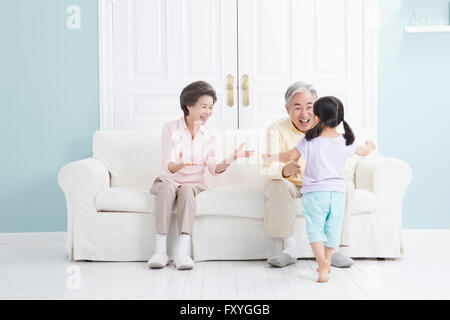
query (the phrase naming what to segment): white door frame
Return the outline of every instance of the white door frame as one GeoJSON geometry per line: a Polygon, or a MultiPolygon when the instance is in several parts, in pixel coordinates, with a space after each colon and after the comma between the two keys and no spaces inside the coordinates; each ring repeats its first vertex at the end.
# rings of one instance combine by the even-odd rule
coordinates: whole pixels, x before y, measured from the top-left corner
{"type": "MultiPolygon", "coordinates": [[[[363,17],[368,23],[364,24],[363,37],[363,90],[364,104],[363,108],[364,120],[364,127],[368,129],[371,134],[371,138],[378,144],[378,45],[378,15],[379,5],[378,0],[363,0],[363,17]]],[[[113,93],[113,52],[112,48],[113,42],[113,12],[114,0],[98,0],[98,13],[99,69],[99,84],[100,130],[114,130],[113,104],[114,102],[113,93]]]]}
{"type": "Polygon", "coordinates": [[[378,41],[379,19],[379,0],[363,0],[363,18],[368,22],[364,24],[363,37],[363,90],[364,104],[363,111],[364,125],[372,134],[372,138],[378,146],[379,143],[378,138],[378,41]]]}
{"type": "Polygon", "coordinates": [[[99,73],[99,100],[100,130],[114,130],[113,104],[114,106],[113,83],[114,76],[113,71],[113,10],[114,0],[98,0],[98,31],[99,73]]]}

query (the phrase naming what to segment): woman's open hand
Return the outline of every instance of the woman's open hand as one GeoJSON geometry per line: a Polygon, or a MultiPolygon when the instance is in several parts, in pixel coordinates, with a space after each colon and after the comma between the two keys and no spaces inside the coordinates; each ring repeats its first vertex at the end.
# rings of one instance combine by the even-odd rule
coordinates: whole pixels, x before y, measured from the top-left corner
{"type": "Polygon", "coordinates": [[[195,166],[196,164],[190,162],[185,159],[184,159],[182,151],[181,153],[180,151],[178,159],[176,163],[182,166],[182,167],[189,166],[195,166]]]}
{"type": "Polygon", "coordinates": [[[234,152],[234,158],[235,160],[242,157],[244,158],[248,158],[254,155],[255,150],[244,150],[245,143],[243,142],[234,152]]]}
{"type": "Polygon", "coordinates": [[[187,166],[194,166],[198,164],[192,163],[184,159],[183,154],[181,151],[178,156],[178,159],[174,162],[170,162],[168,165],[168,169],[173,173],[177,172],[178,171],[187,166]]]}
{"type": "MultiPolygon", "coordinates": [[[[254,155],[255,150],[244,150],[244,147],[245,143],[241,143],[241,145],[229,156],[222,162],[228,166],[231,164],[231,163],[239,158],[248,158],[254,155]]],[[[220,172],[223,172],[226,168],[224,167],[225,169],[221,168],[220,172]]]]}
{"type": "Polygon", "coordinates": [[[229,156],[221,163],[217,164],[215,172],[218,174],[222,173],[231,165],[233,161],[237,160],[239,158],[247,158],[251,157],[254,153],[256,151],[252,150],[244,150],[244,147],[245,143],[241,143],[241,145],[229,156]]]}

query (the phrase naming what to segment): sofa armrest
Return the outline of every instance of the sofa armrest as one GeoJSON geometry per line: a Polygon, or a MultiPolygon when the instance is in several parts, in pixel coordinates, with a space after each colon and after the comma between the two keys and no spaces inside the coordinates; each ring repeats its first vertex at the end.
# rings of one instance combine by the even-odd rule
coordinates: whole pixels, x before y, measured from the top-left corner
{"type": "Polygon", "coordinates": [[[360,161],[356,168],[355,175],[355,185],[357,189],[365,189],[374,193],[376,198],[376,210],[382,212],[399,211],[401,214],[404,194],[412,179],[412,171],[409,165],[405,162],[398,159],[376,155],[371,155],[360,161]]]}
{"type": "Polygon", "coordinates": [[[105,165],[99,160],[92,158],[88,158],[73,162],[67,164],[61,168],[58,174],[58,184],[68,198],[76,201],[85,200],[93,202],[98,191],[105,189],[110,187],[110,177],[109,172],[105,165]]]}
{"type": "MultiPolygon", "coordinates": [[[[110,175],[108,170],[102,162],[93,158],[88,158],[70,163],[63,166],[58,173],[57,180],[60,187],[65,194],[67,210],[67,236],[65,249],[71,259],[74,257],[74,217],[87,217],[97,213],[95,205],[95,199],[96,195],[99,191],[110,187],[110,175]]],[[[84,222],[82,227],[89,230],[90,234],[94,235],[91,224],[84,222]]],[[[86,241],[96,241],[91,239],[86,241]]]]}

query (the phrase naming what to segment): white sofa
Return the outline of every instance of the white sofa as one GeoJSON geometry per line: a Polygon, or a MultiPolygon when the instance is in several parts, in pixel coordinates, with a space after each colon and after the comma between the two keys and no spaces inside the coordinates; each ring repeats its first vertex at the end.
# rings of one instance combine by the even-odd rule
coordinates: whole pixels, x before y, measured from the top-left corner
{"type": "MultiPolygon", "coordinates": [[[[93,138],[93,157],[69,163],[62,168],[58,175],[58,182],[65,195],[67,206],[67,253],[74,260],[119,261],[147,261],[152,254],[154,246],[154,197],[149,190],[160,169],[160,133],[148,131],[97,131],[93,138]]],[[[260,132],[257,139],[232,134],[224,135],[225,144],[230,151],[242,140],[246,140],[251,147],[257,149],[257,155],[251,160],[242,159],[230,167],[224,174],[214,177],[206,173],[210,189],[199,194],[197,200],[197,216],[193,225],[192,242],[192,254],[194,261],[266,259],[282,250],[281,240],[265,237],[263,230],[264,204],[263,186],[266,180],[259,163],[259,154],[263,152],[264,132],[260,132]]],[[[398,258],[402,256],[401,224],[403,196],[412,178],[411,169],[404,161],[372,154],[362,159],[356,156],[350,159],[351,166],[346,176],[354,187],[346,215],[347,234],[349,246],[341,249],[342,253],[352,257],[375,257],[398,258]]],[[[314,257],[306,238],[305,223],[301,211],[300,199],[297,199],[296,236],[300,257],[314,257]]],[[[173,217],[168,239],[169,255],[173,252],[174,241],[177,233],[176,217],[173,217]]]]}

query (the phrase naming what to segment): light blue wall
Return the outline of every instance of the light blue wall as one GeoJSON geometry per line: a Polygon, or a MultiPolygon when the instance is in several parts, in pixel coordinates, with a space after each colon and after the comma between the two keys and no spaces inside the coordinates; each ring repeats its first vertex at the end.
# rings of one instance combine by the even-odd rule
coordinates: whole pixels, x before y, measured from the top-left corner
{"type": "MultiPolygon", "coordinates": [[[[91,156],[92,133],[99,128],[97,34],[97,0],[9,0],[0,3],[0,148],[1,152],[0,215],[0,232],[55,231],[66,231],[65,201],[56,181],[57,171],[66,163],[91,156]],[[70,3],[81,6],[81,29],[76,31],[66,29],[66,8],[70,3]]],[[[407,35],[403,34],[403,27],[408,23],[413,11],[417,10],[422,16],[435,19],[440,18],[448,24],[448,0],[380,0],[379,87],[379,153],[404,159],[412,166],[414,177],[405,199],[403,223],[404,228],[450,228],[450,211],[448,201],[450,174],[449,164],[450,150],[449,135],[446,129],[450,115],[450,33],[407,35]]]]}
{"type": "Polygon", "coordinates": [[[58,170],[66,163],[91,156],[91,138],[94,131],[99,128],[97,22],[97,1],[89,0],[10,0],[0,2],[0,159],[0,232],[59,231],[66,231],[65,203],[64,196],[57,184],[56,178],[58,170]],[[71,31],[66,28],[67,8],[71,3],[81,6],[81,30],[71,31]]]}
{"type": "Polygon", "coordinates": [[[381,0],[381,22],[379,36],[379,135],[380,153],[400,158],[408,162],[413,170],[413,181],[405,197],[403,220],[404,228],[431,229],[450,228],[450,136],[448,128],[450,124],[450,33],[434,34],[427,33],[419,34],[404,34],[403,29],[409,22],[413,12],[417,10],[420,16],[435,20],[440,18],[444,23],[449,24],[449,0],[381,0]]]}

